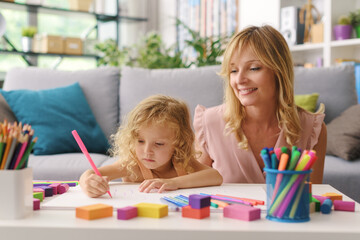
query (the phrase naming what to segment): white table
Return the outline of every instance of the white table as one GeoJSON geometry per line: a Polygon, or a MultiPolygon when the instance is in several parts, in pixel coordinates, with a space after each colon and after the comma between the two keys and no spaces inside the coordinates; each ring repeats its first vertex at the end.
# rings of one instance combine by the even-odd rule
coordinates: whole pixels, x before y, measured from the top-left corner
{"type": "MultiPolygon", "coordinates": [[[[200,220],[181,217],[181,212],[169,212],[169,216],[160,219],[144,218],[139,217],[129,220],[117,220],[115,212],[113,217],[89,221],[75,218],[75,210],[45,210],[35,211],[31,217],[18,220],[0,220],[0,239],[19,239],[36,240],[41,239],[60,240],[81,239],[88,240],[95,239],[99,240],[118,239],[136,239],[147,240],[154,239],[158,240],[165,239],[169,240],[180,239],[214,239],[218,240],[227,239],[274,239],[278,240],[283,239],[301,240],[308,239],[360,239],[360,206],[357,202],[355,212],[333,211],[329,214],[315,213],[310,214],[311,221],[303,223],[280,223],[265,219],[266,213],[262,213],[261,220],[247,222],[234,219],[224,218],[221,213],[211,213],[210,218],[200,220]]],[[[313,185],[313,195],[327,192],[340,192],[329,185],[313,185]]],[[[350,200],[348,197],[344,196],[344,200],[350,200]]]]}

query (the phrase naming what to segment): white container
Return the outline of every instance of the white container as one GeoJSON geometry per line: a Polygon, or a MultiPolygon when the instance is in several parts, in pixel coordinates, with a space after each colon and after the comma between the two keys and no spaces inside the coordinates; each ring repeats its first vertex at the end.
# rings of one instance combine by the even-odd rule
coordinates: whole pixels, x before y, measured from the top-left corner
{"type": "Polygon", "coordinates": [[[33,210],[33,177],[31,168],[27,168],[19,170],[0,170],[0,187],[1,191],[0,198],[0,219],[18,219],[23,218],[32,214],[33,210]]]}

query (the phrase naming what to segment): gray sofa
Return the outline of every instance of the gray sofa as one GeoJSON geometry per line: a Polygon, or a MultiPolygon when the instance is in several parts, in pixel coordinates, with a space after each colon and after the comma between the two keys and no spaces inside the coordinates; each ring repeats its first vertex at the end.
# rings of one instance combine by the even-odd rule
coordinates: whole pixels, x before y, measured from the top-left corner
{"type": "MultiPolygon", "coordinates": [[[[219,65],[194,69],[167,69],[155,70],[139,69],[124,67],[121,71],[121,77],[118,68],[102,68],[91,70],[70,72],[35,68],[34,67],[13,69],[7,73],[3,87],[4,90],[29,89],[38,90],[68,85],[78,81],[98,123],[107,137],[114,133],[121,119],[141,100],[149,95],[161,93],[184,99],[188,104],[193,115],[195,105],[200,104],[208,107],[220,104],[223,98],[223,92],[222,81],[216,73],[220,69],[219,65]]],[[[316,92],[320,94],[319,101],[326,105],[326,114],[325,123],[329,123],[349,107],[358,103],[355,89],[354,67],[348,66],[341,67],[309,69],[295,68],[295,94],[307,94],[316,92]]],[[[33,169],[34,179],[41,180],[77,180],[83,171],[91,167],[82,153],[60,153],[62,154],[35,156],[31,155],[29,164],[33,169]]],[[[347,161],[335,156],[327,155],[325,162],[324,183],[330,184],[360,203],[360,190],[357,185],[360,181],[360,161],[347,161]]],[[[91,153],[92,158],[97,166],[103,166],[116,161],[105,154],[91,153]]]]}

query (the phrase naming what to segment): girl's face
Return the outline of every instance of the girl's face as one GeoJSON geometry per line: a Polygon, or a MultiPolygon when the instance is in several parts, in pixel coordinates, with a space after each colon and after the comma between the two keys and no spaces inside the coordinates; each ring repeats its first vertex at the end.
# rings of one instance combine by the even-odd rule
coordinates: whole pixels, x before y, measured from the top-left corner
{"type": "Polygon", "coordinates": [[[173,142],[175,139],[175,134],[173,130],[165,125],[148,124],[148,125],[142,126],[139,130],[138,136],[136,140],[135,147],[136,155],[139,160],[143,163],[146,168],[151,169],[157,169],[161,167],[165,167],[167,164],[171,164],[171,159],[173,155],[174,151],[174,147],[173,142]]]}
{"type": "Polygon", "coordinates": [[[230,61],[230,84],[236,96],[240,101],[243,106],[253,106],[266,104],[272,102],[276,99],[276,89],[275,76],[274,72],[270,69],[264,66],[249,47],[244,47],[240,54],[239,51],[235,51],[230,61]]]}

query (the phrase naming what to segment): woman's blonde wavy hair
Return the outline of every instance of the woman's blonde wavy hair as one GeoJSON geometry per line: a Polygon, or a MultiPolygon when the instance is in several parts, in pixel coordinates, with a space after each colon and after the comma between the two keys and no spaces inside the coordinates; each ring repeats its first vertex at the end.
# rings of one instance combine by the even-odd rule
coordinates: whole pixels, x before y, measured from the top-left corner
{"type": "Polygon", "coordinates": [[[183,166],[186,172],[192,172],[193,170],[189,165],[189,161],[195,158],[195,154],[194,141],[195,137],[190,124],[190,115],[188,107],[185,102],[165,95],[153,95],[141,101],[127,116],[127,118],[119,128],[116,134],[112,135],[113,144],[111,151],[110,151],[113,156],[119,157],[121,165],[127,169],[130,174],[129,178],[134,181],[139,180],[140,176],[136,176],[135,171],[134,171],[138,166],[136,158],[135,145],[140,128],[149,124],[154,124],[168,127],[174,130],[175,138],[173,143],[175,149],[172,158],[173,162],[183,166]]]}
{"type": "Polygon", "coordinates": [[[274,72],[275,76],[277,93],[277,108],[276,115],[278,122],[280,128],[284,130],[286,141],[290,146],[296,144],[300,137],[301,126],[297,107],[294,101],[294,76],[293,63],[290,51],[286,42],[282,35],[275,29],[269,25],[265,25],[260,27],[250,26],[232,37],[225,51],[220,75],[225,79],[225,96],[224,101],[226,106],[224,117],[226,124],[226,134],[234,133],[239,143],[239,147],[246,149],[248,148],[248,143],[241,127],[243,121],[245,117],[245,110],[236,96],[230,84],[230,63],[232,55],[236,51],[240,52],[245,48],[250,48],[262,63],[274,72]]]}

